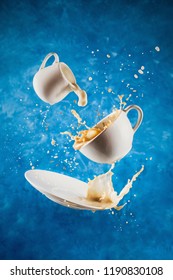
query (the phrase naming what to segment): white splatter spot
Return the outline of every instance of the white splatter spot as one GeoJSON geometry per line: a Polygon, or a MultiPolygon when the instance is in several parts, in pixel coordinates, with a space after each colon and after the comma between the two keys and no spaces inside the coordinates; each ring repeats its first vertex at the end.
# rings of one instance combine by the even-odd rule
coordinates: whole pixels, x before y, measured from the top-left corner
{"type": "Polygon", "coordinates": [[[139,74],[143,74],[144,73],[140,68],[138,71],[139,74]]]}
{"type": "Polygon", "coordinates": [[[53,145],[53,147],[56,143],[56,142],[53,138],[51,141],[51,145],[53,145]]]}
{"type": "Polygon", "coordinates": [[[156,46],[155,49],[158,53],[160,50],[159,46],[156,46]]]}
{"type": "Polygon", "coordinates": [[[113,91],[112,90],[111,88],[108,88],[108,91],[109,93],[113,91]]]}

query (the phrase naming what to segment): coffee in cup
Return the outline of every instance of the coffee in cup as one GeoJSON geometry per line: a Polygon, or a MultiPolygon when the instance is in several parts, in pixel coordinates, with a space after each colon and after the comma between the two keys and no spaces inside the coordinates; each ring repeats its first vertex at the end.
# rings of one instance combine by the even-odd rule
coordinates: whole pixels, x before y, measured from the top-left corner
{"type": "Polygon", "coordinates": [[[104,163],[111,164],[121,159],[131,150],[132,146],[133,138],[134,134],[137,130],[142,122],[143,114],[142,109],[136,105],[132,105],[122,110],[117,110],[109,115],[103,119],[91,129],[80,132],[79,135],[74,137],[75,142],[73,148],[80,151],[84,155],[91,160],[98,163],[104,163]],[[133,128],[127,115],[130,110],[137,110],[138,114],[138,118],[136,123],[133,128]]]}

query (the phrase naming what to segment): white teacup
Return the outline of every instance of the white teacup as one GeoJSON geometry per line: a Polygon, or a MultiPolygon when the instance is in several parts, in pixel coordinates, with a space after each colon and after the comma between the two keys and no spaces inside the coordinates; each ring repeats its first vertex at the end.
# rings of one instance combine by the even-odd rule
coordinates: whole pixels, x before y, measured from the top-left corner
{"type": "Polygon", "coordinates": [[[45,102],[49,103],[51,105],[57,103],[63,99],[72,91],[74,91],[77,95],[79,99],[78,101],[78,105],[81,106],[85,106],[87,103],[87,96],[85,91],[81,90],[79,86],[76,84],[76,80],[74,75],[70,68],[64,63],[63,62],[59,62],[59,58],[57,54],[55,53],[49,53],[45,58],[43,61],[39,70],[35,75],[33,81],[33,86],[35,91],[40,98],[41,99],[45,102]],[[54,62],[51,66],[45,67],[48,60],[51,56],[55,56],[55,60],[54,62]]]}
{"type": "MultiPolygon", "coordinates": [[[[99,163],[104,163],[111,164],[121,159],[130,151],[132,147],[133,137],[135,133],[139,127],[142,121],[143,117],[143,113],[141,108],[136,105],[132,105],[121,111],[118,116],[110,125],[94,138],[85,144],[80,148],[80,152],[88,158],[93,161],[99,163]],[[132,126],[127,115],[129,111],[134,109],[138,111],[138,118],[136,123],[132,128],[132,126]]],[[[95,127],[103,129],[104,125],[109,118],[115,113],[112,113],[106,117],[99,122],[95,127]]]]}

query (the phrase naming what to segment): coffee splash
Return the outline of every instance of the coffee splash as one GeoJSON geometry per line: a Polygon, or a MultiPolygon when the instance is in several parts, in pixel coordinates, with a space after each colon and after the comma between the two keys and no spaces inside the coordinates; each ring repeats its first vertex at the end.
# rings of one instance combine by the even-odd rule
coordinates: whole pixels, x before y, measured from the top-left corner
{"type": "Polygon", "coordinates": [[[79,131],[77,136],[74,136],[73,140],[75,141],[73,147],[75,150],[79,150],[79,149],[90,141],[92,140],[105,130],[117,119],[121,112],[120,110],[116,110],[104,120],[94,127],[90,128],[87,130],[85,130],[79,131]]]}
{"type": "Polygon", "coordinates": [[[116,110],[106,118],[94,127],[90,128],[87,126],[85,121],[82,121],[82,119],[79,115],[75,110],[71,110],[71,112],[73,115],[77,120],[79,125],[83,125],[88,129],[79,131],[76,136],[73,136],[70,132],[66,131],[65,132],[61,132],[61,134],[65,134],[69,136],[70,136],[71,140],[73,140],[75,141],[73,147],[76,150],[78,150],[83,146],[96,137],[111,125],[119,116],[121,112],[121,110],[116,109],[116,110]]]}
{"type": "Polygon", "coordinates": [[[72,139],[70,140],[74,140],[75,142],[73,146],[75,150],[79,150],[84,144],[91,140],[98,135],[101,131],[101,129],[99,128],[91,128],[87,126],[85,121],[82,121],[82,119],[78,113],[77,114],[76,110],[71,110],[72,115],[77,119],[78,123],[78,125],[83,125],[88,129],[79,131],[77,135],[75,136],[71,133],[67,131],[63,132],[60,133],[66,135],[67,135],[72,139]]]}
{"type": "MultiPolygon", "coordinates": [[[[127,103],[124,101],[123,102],[124,95],[118,95],[120,106],[120,110],[121,110],[125,107],[127,103]]],[[[127,100],[127,99],[126,98],[126,100],[127,100]]]]}
{"type": "Polygon", "coordinates": [[[74,136],[74,140],[75,142],[73,146],[74,149],[77,150],[78,150],[84,145],[93,139],[101,133],[103,131],[99,128],[94,127],[96,128],[91,128],[88,130],[83,130],[79,132],[77,136],[74,136]]]}
{"type": "Polygon", "coordinates": [[[87,130],[83,130],[77,133],[79,134],[77,136],[73,136],[72,133],[68,132],[69,131],[61,132],[62,135],[68,135],[71,139],[72,140],[76,141],[75,142],[73,146],[74,149],[77,150],[78,150],[84,145],[88,142],[92,140],[94,138],[99,134],[101,133],[101,129],[97,128],[91,128],[87,130]]]}
{"type": "Polygon", "coordinates": [[[144,168],[143,164],[141,168],[135,175],[134,174],[131,180],[128,180],[128,182],[124,187],[119,194],[118,196],[117,192],[114,189],[112,181],[112,177],[114,173],[110,170],[112,170],[114,166],[114,164],[109,171],[96,177],[88,182],[88,187],[89,185],[87,196],[87,201],[92,204],[94,202],[97,206],[101,206],[104,209],[111,206],[111,208],[115,208],[117,210],[121,210],[126,204],[126,203],[120,206],[118,206],[119,203],[123,198],[129,192],[133,185],[133,182],[136,181],[137,177],[143,172],[144,168]]]}
{"type": "Polygon", "coordinates": [[[79,125],[83,125],[88,129],[89,129],[91,128],[86,125],[86,121],[82,121],[82,119],[78,113],[77,114],[76,110],[72,109],[71,112],[73,116],[77,119],[79,125]]]}
{"type": "MultiPolygon", "coordinates": [[[[70,136],[71,140],[74,140],[75,142],[73,146],[74,150],[78,150],[87,143],[93,139],[106,129],[117,119],[120,114],[122,109],[123,109],[126,104],[127,103],[123,101],[124,95],[118,95],[120,107],[120,109],[115,108],[111,114],[97,125],[91,128],[86,125],[86,121],[83,121],[79,114],[78,114],[75,109],[71,110],[72,115],[77,119],[78,123],[78,125],[83,125],[88,129],[79,131],[76,136],[74,136],[69,132],[61,132],[61,134],[65,134],[69,136],[70,136]]],[[[80,89],[77,85],[76,86],[80,89]]]]}

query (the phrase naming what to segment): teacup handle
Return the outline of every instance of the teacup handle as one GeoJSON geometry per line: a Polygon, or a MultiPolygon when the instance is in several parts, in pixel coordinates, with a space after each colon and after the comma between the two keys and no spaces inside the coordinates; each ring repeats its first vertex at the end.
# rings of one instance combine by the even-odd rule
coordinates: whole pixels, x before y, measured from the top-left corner
{"type": "Polygon", "coordinates": [[[52,52],[48,54],[44,59],[41,65],[39,70],[43,69],[45,66],[48,60],[51,56],[54,56],[55,58],[54,63],[58,63],[59,61],[59,57],[56,53],[52,52]]]}
{"type": "Polygon", "coordinates": [[[128,114],[128,112],[134,109],[137,110],[138,114],[138,118],[136,123],[133,128],[134,132],[136,132],[136,131],[139,127],[142,121],[143,117],[143,112],[141,108],[139,106],[135,105],[131,105],[129,106],[125,109],[124,110],[125,113],[128,114]]]}

